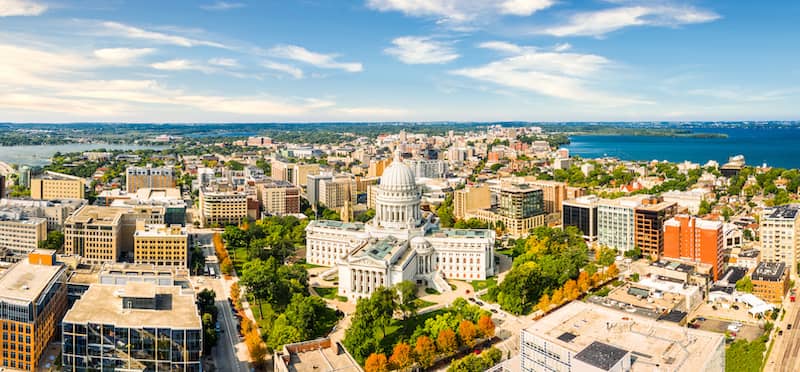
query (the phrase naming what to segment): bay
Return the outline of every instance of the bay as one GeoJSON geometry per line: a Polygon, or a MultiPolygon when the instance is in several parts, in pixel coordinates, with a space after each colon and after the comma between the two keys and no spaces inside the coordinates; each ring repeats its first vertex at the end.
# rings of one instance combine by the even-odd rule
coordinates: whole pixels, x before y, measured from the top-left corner
{"type": "Polygon", "coordinates": [[[666,160],[672,162],[682,162],[686,160],[704,165],[708,160],[715,160],[721,165],[727,162],[728,158],[739,154],[744,155],[747,164],[757,166],[764,164],[775,167],[790,168],[800,168],[800,127],[782,127],[778,128],[762,127],[746,127],[744,128],[697,128],[692,131],[699,133],[725,133],[728,138],[702,138],[659,136],[639,136],[623,135],[619,136],[593,135],[578,135],[570,137],[571,144],[565,146],[572,155],[578,155],[584,158],[614,157],[624,160],[666,160]]]}
{"type": "Polygon", "coordinates": [[[99,149],[118,150],[163,149],[169,146],[156,146],[150,145],[146,146],[123,144],[84,144],[45,145],[31,145],[9,146],[0,147],[0,160],[9,164],[15,164],[33,166],[42,166],[50,163],[50,158],[57,152],[63,153],[78,152],[82,152],[99,149]]]}

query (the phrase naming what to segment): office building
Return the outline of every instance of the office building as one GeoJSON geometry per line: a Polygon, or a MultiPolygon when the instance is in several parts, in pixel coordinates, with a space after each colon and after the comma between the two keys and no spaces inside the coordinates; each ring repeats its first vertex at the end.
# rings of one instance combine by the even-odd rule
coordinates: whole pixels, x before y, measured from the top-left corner
{"type": "Polygon", "coordinates": [[[417,159],[405,161],[406,163],[414,173],[416,178],[445,178],[447,174],[448,168],[447,162],[439,160],[434,160],[417,159]]]}
{"type": "Polygon", "coordinates": [[[34,371],[39,369],[39,360],[48,345],[58,333],[58,326],[66,310],[67,302],[66,277],[64,266],[56,261],[55,251],[37,250],[29,255],[28,259],[16,263],[0,275],[0,319],[3,341],[0,345],[0,364],[4,369],[34,371]]]}
{"type": "Polygon", "coordinates": [[[48,171],[44,175],[30,180],[31,198],[37,200],[75,199],[83,199],[85,196],[85,185],[86,181],[82,178],[48,171]]]}
{"type": "Polygon", "coordinates": [[[89,288],[65,315],[62,324],[62,363],[64,371],[113,370],[120,371],[202,371],[202,323],[197,308],[194,295],[178,286],[160,286],[145,282],[129,282],[124,285],[92,284],[89,288]]]}
{"type": "Polygon", "coordinates": [[[603,199],[598,201],[598,215],[597,219],[598,223],[598,244],[604,246],[616,249],[623,252],[633,249],[635,245],[635,235],[634,210],[640,203],[641,197],[625,197],[627,198],[609,199],[603,199]]]}
{"type": "Polygon", "coordinates": [[[788,266],[792,275],[797,275],[797,268],[798,256],[800,256],[800,220],[798,217],[799,206],[795,204],[790,204],[764,209],[761,216],[759,232],[760,236],[762,261],[771,262],[783,262],[788,266]]]}
{"type": "Polygon", "coordinates": [[[200,223],[202,227],[206,227],[215,225],[222,226],[230,224],[239,224],[247,217],[248,209],[248,203],[246,194],[238,191],[232,191],[218,185],[212,185],[212,186],[201,188],[199,195],[199,203],[200,223]]]}
{"type": "Polygon", "coordinates": [[[331,180],[327,180],[320,183],[319,192],[319,203],[330,209],[342,208],[347,202],[351,202],[355,201],[356,189],[355,181],[349,176],[334,176],[331,180]]]}
{"type": "Polygon", "coordinates": [[[562,202],[567,198],[567,185],[563,182],[544,180],[528,180],[527,183],[542,190],[543,194],[544,209],[546,213],[557,213],[562,211],[562,202]]]}
{"type": "Polygon", "coordinates": [[[784,297],[788,291],[790,284],[789,271],[784,262],[760,262],[751,275],[751,280],[753,284],[753,294],[765,301],[778,304],[782,303],[784,297]]]}
{"type": "Polygon", "coordinates": [[[26,188],[30,188],[31,186],[31,171],[30,167],[24,165],[19,167],[18,174],[18,185],[24,186],[26,188]]]}
{"type": "Polygon", "coordinates": [[[369,162],[368,177],[381,177],[384,171],[391,163],[393,159],[389,158],[385,159],[374,159],[369,162]]]}
{"type": "Polygon", "coordinates": [[[164,266],[180,268],[185,268],[188,266],[189,254],[188,234],[185,228],[178,225],[146,225],[142,219],[137,222],[137,228],[134,234],[134,262],[138,264],[150,264],[156,266],[164,266]]]}
{"type": "Polygon", "coordinates": [[[465,213],[465,219],[475,218],[495,226],[501,226],[510,235],[519,237],[527,234],[533,229],[546,224],[546,214],[544,210],[543,193],[541,189],[533,187],[526,183],[502,183],[497,194],[497,206],[490,209],[480,209],[465,213]]]}
{"type": "Polygon", "coordinates": [[[306,197],[312,207],[319,203],[319,193],[320,185],[324,182],[329,181],[333,179],[332,173],[322,173],[315,175],[308,175],[307,180],[306,197]]]}
{"type": "Polygon", "coordinates": [[[136,193],[139,189],[144,188],[156,189],[173,188],[176,186],[175,170],[171,167],[153,167],[149,165],[145,167],[128,167],[126,170],[126,191],[129,193],[136,193]]]}
{"type": "Polygon", "coordinates": [[[64,233],[65,239],[64,244],[65,254],[80,256],[91,263],[114,262],[119,259],[121,251],[121,240],[122,215],[128,210],[124,208],[89,206],[85,206],[66,219],[64,226],[64,233]]]}
{"type": "Polygon", "coordinates": [[[688,215],[678,215],[664,222],[664,234],[663,257],[704,263],[712,266],[713,280],[716,281],[724,271],[723,223],[719,221],[707,220],[688,215]]]}
{"type": "Polygon", "coordinates": [[[643,255],[653,257],[659,257],[663,254],[664,236],[664,222],[675,215],[677,212],[677,204],[673,202],[666,202],[662,199],[657,197],[649,197],[642,199],[641,205],[635,208],[634,216],[635,220],[635,245],[641,249],[643,255]]]}
{"type": "Polygon", "coordinates": [[[0,209],[7,209],[18,210],[30,217],[46,218],[47,222],[47,231],[62,230],[65,219],[75,211],[87,203],[85,199],[38,200],[28,199],[18,199],[6,199],[0,200],[0,209]]]}
{"type": "Polygon", "coordinates": [[[264,213],[271,215],[280,215],[300,213],[300,188],[288,182],[282,181],[272,181],[274,182],[261,183],[257,184],[261,205],[264,213]]]}
{"type": "Polygon", "coordinates": [[[580,230],[585,240],[592,242],[597,240],[598,232],[598,198],[595,196],[587,196],[574,199],[562,201],[562,226],[565,228],[572,225],[580,230]]]}
{"type": "Polygon", "coordinates": [[[480,209],[487,209],[491,208],[491,193],[487,185],[481,185],[479,186],[467,186],[463,189],[455,190],[453,196],[453,214],[456,219],[464,219],[468,211],[474,211],[480,209]]]}
{"type": "Polygon", "coordinates": [[[660,321],[635,314],[622,312],[599,305],[578,301],[573,301],[549,314],[522,331],[520,338],[520,370],[527,372],[591,372],[612,371],[616,372],[687,371],[725,372],[725,338],[723,334],[697,330],[680,326],[674,323],[660,321]]]}
{"type": "Polygon", "coordinates": [[[0,210],[0,253],[3,253],[7,260],[16,261],[26,256],[31,252],[38,248],[39,242],[46,240],[47,234],[47,221],[45,218],[31,217],[21,210],[5,208],[0,210]]]}

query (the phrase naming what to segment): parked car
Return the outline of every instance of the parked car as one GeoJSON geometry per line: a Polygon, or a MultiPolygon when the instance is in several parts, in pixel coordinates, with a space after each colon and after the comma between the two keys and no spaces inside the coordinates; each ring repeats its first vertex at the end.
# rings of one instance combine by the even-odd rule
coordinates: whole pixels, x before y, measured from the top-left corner
{"type": "Polygon", "coordinates": [[[787,330],[791,330],[792,328],[792,324],[787,324],[787,330]]]}

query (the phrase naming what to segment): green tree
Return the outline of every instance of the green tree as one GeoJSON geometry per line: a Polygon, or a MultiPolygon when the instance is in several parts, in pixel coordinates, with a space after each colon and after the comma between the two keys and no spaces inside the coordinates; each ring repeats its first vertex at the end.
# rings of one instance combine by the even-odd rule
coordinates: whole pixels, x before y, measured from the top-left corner
{"type": "Polygon", "coordinates": [[[39,242],[39,248],[54,250],[59,252],[63,250],[62,249],[64,244],[64,235],[61,231],[56,230],[48,232],[47,236],[45,240],[39,242]]]}
{"type": "Polygon", "coordinates": [[[417,310],[417,304],[415,300],[417,299],[417,288],[415,283],[406,280],[395,285],[394,288],[397,292],[397,307],[402,311],[404,319],[415,314],[417,310]]]}
{"type": "Polygon", "coordinates": [[[736,290],[740,291],[741,292],[752,293],[753,289],[753,284],[749,276],[744,276],[744,277],[736,282],[736,290]]]}

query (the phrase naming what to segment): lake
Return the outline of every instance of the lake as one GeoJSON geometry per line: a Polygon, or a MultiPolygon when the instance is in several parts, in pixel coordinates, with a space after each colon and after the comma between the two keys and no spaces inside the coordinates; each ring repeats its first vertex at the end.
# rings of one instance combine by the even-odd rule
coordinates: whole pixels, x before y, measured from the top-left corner
{"type": "Polygon", "coordinates": [[[748,165],[761,165],[765,163],[771,166],[787,168],[800,168],[800,127],[782,128],[747,127],[743,128],[701,128],[693,130],[698,133],[726,133],[729,138],[700,138],[649,136],[607,136],[585,135],[570,137],[571,142],[567,147],[572,155],[578,155],[584,158],[596,158],[606,156],[616,157],[625,160],[666,160],[672,162],[681,162],[687,160],[702,164],[710,160],[716,160],[721,165],[727,162],[728,157],[740,154],[744,155],[748,165]]]}
{"type": "Polygon", "coordinates": [[[117,144],[65,144],[63,145],[33,145],[11,146],[0,146],[0,160],[7,163],[34,166],[40,166],[49,164],[51,156],[57,152],[64,153],[89,151],[98,149],[117,150],[163,149],[168,146],[148,146],[117,144]]]}

